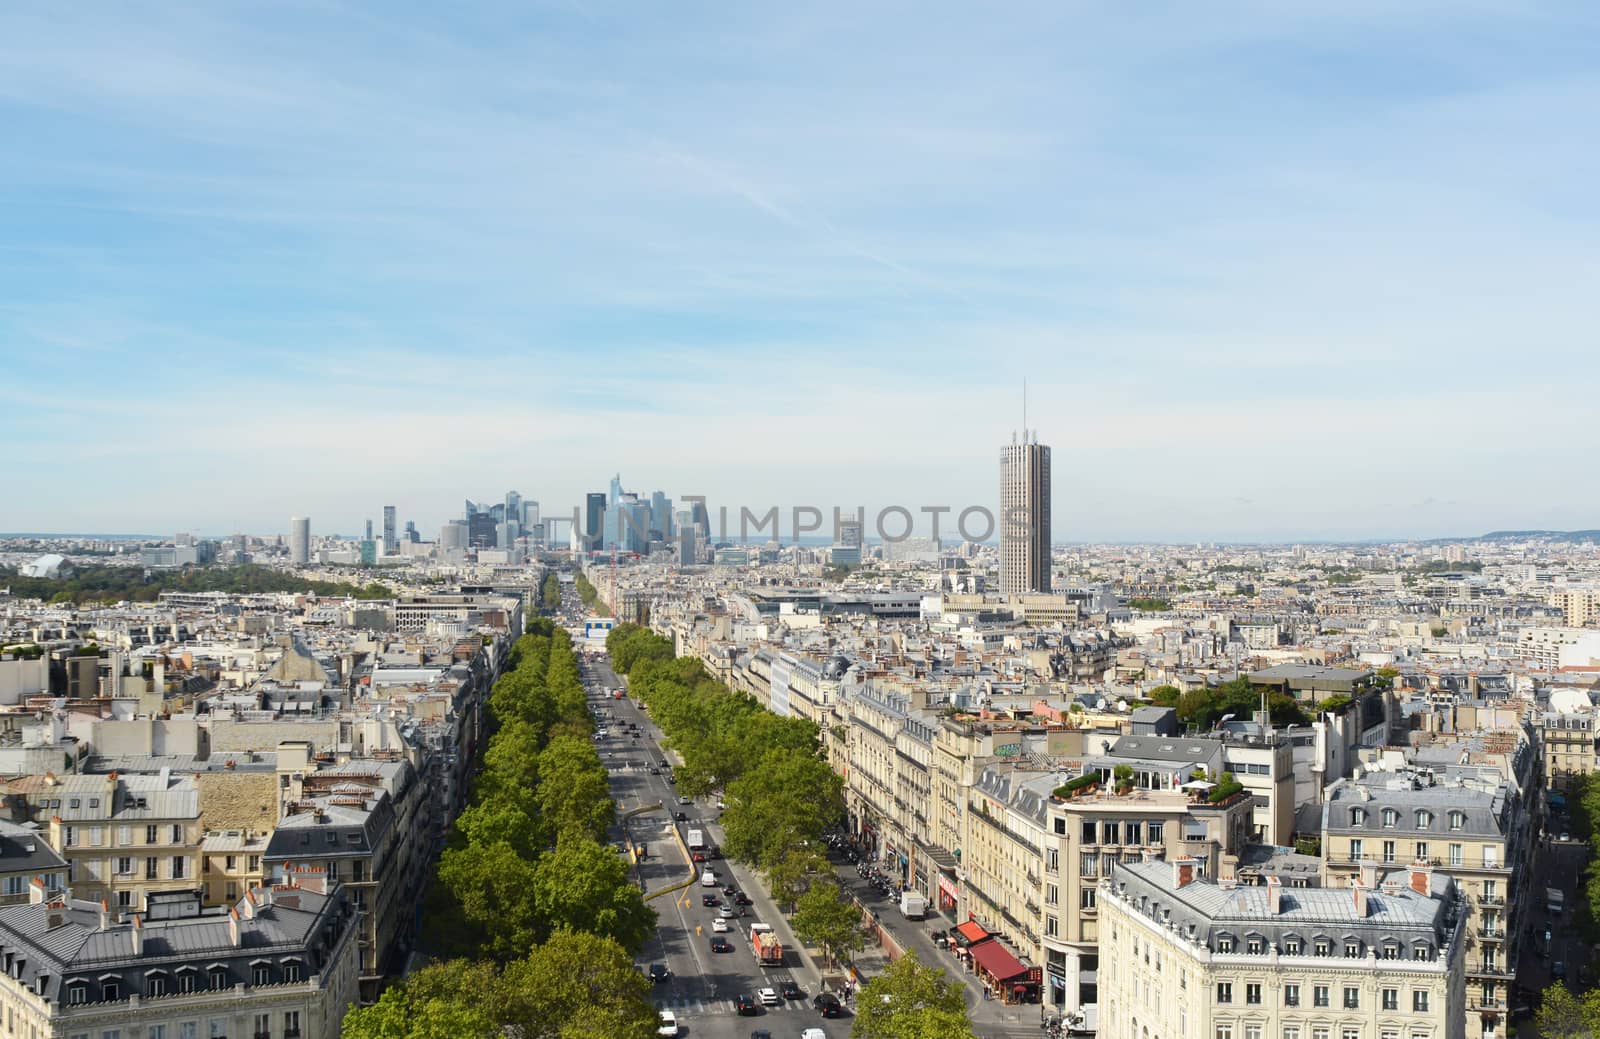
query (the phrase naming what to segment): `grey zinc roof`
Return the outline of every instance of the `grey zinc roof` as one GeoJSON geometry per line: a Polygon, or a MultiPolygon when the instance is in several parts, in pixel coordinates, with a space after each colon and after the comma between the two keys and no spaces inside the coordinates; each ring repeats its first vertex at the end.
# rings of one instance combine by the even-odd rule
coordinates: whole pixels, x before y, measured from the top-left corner
{"type": "Polygon", "coordinates": [[[154,970],[174,971],[187,966],[203,972],[216,962],[227,968],[229,985],[250,983],[250,960],[265,955],[301,959],[307,975],[318,971],[316,929],[344,910],[342,895],[326,896],[301,889],[274,892],[272,905],[258,908],[250,919],[240,909],[239,944],[233,943],[227,910],[209,910],[196,917],[142,921],[143,953],[134,953],[133,924],[112,922],[102,930],[99,911],[88,903],[74,901],[64,906],[43,903],[0,907],[0,943],[26,963],[21,981],[35,987],[40,974],[50,976],[44,997],[59,1002],[64,985],[78,977],[89,982],[96,995],[101,974],[120,974],[126,995],[135,980],[154,970]]]}
{"type": "Polygon", "coordinates": [[[0,874],[33,876],[65,870],[65,861],[48,843],[36,829],[7,821],[0,821],[0,874]]]}
{"type": "Polygon", "coordinates": [[[1337,941],[1352,935],[1373,949],[1389,938],[1408,944],[1424,939],[1434,950],[1447,945],[1457,920],[1448,877],[1433,877],[1434,890],[1443,889],[1446,897],[1425,896],[1404,885],[1408,876],[1402,871],[1395,875],[1397,890],[1369,892],[1367,913],[1359,916],[1351,888],[1282,888],[1278,913],[1271,912],[1269,888],[1265,885],[1224,887],[1211,880],[1196,880],[1180,888],[1174,887],[1174,865],[1168,861],[1119,864],[1110,881],[1113,891],[1125,890],[1143,915],[1166,922],[1166,913],[1181,933],[1192,933],[1214,949],[1218,935],[1232,935],[1238,939],[1257,933],[1272,943],[1293,934],[1308,942],[1319,935],[1337,941]]]}
{"type": "Polygon", "coordinates": [[[1392,789],[1380,782],[1360,782],[1342,780],[1327,788],[1323,813],[1323,828],[1329,832],[1356,834],[1449,835],[1497,838],[1504,836],[1507,825],[1508,787],[1504,786],[1492,791],[1459,785],[1441,785],[1392,789]],[[1453,811],[1465,813],[1460,829],[1451,829],[1448,814],[1453,811]],[[1433,815],[1428,828],[1417,826],[1417,813],[1421,809],[1433,815]],[[1384,809],[1394,809],[1398,813],[1393,826],[1385,826],[1384,809]],[[1364,809],[1364,818],[1359,824],[1352,820],[1352,808],[1364,809]]]}

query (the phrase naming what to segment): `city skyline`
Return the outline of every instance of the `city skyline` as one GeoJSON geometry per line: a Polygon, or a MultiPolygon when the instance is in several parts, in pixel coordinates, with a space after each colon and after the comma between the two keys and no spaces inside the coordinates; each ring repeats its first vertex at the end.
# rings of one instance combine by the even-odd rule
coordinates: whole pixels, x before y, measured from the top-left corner
{"type": "Polygon", "coordinates": [[[1592,324],[1592,143],[1582,136],[1597,84],[1595,14],[1583,8],[1512,11],[1444,5],[1317,4],[1103,12],[1021,3],[1001,19],[955,5],[904,13],[837,7],[586,11],[481,5],[455,19],[359,4],[330,10],[0,13],[0,106],[13,144],[0,183],[12,203],[0,221],[0,334],[9,366],[0,421],[19,495],[0,508],[0,528],[89,531],[106,525],[102,501],[116,501],[123,531],[273,529],[297,509],[356,526],[389,499],[431,531],[463,486],[534,485],[547,501],[577,502],[610,467],[726,501],[992,501],[992,448],[1026,375],[1037,425],[1088,493],[1055,501],[1058,538],[1244,541],[1459,535],[1505,527],[1586,528],[1600,512],[1600,490],[1569,476],[1587,471],[1588,409],[1550,382],[1583,387],[1600,376],[1583,331],[1592,324]],[[398,452],[367,448],[383,425],[423,432],[398,452]],[[70,392],[44,393],[66,366],[81,374],[70,392]]]}

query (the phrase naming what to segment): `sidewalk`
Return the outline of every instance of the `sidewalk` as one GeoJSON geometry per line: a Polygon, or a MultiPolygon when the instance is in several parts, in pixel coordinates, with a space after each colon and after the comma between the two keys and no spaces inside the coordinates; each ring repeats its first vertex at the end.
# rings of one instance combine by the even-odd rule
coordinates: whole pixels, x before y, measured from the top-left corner
{"type": "MultiPolygon", "coordinates": [[[[915,921],[904,918],[893,901],[880,897],[867,881],[861,879],[848,861],[834,860],[834,865],[842,888],[873,914],[878,928],[886,934],[897,955],[900,950],[913,949],[923,964],[943,968],[948,978],[962,984],[974,1031],[980,1037],[1005,1035],[1038,1034],[1044,1008],[1039,1004],[1007,1005],[997,1000],[983,998],[983,990],[978,981],[951,953],[936,946],[931,937],[931,931],[953,926],[958,920],[930,911],[925,920],[915,921]]],[[[891,955],[881,946],[857,954],[856,963],[868,977],[886,968],[891,955]]]]}

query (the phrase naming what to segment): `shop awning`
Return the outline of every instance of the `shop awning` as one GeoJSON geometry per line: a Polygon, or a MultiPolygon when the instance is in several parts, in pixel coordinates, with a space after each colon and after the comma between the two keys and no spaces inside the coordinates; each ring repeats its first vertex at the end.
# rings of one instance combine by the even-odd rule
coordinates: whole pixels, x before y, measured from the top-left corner
{"type": "Polygon", "coordinates": [[[1025,980],[1029,969],[1007,950],[998,941],[989,941],[973,948],[972,953],[974,964],[996,979],[1002,982],[1021,977],[1025,980]]]}
{"type": "Polygon", "coordinates": [[[978,923],[969,920],[958,925],[955,929],[959,943],[970,946],[989,940],[993,936],[978,923]]]}

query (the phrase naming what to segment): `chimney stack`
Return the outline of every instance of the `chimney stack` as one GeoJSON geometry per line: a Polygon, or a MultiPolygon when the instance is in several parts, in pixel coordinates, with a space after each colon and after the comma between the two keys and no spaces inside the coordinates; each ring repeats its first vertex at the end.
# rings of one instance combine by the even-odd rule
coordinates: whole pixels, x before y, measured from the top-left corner
{"type": "Polygon", "coordinates": [[[1358,917],[1364,918],[1369,915],[1369,905],[1368,898],[1370,890],[1364,883],[1359,882],[1352,884],[1353,900],[1355,912],[1358,917]]]}
{"type": "Polygon", "coordinates": [[[139,917],[135,915],[132,920],[132,925],[130,933],[133,953],[136,956],[142,956],[143,949],[142,923],[139,917]]]}
{"type": "Polygon", "coordinates": [[[37,905],[45,903],[48,899],[48,893],[43,878],[36,876],[29,882],[29,905],[37,905]]]}
{"type": "Polygon", "coordinates": [[[1369,861],[1363,861],[1360,866],[1359,882],[1369,890],[1374,890],[1378,887],[1377,864],[1369,861]]]}
{"type": "Polygon", "coordinates": [[[240,918],[237,909],[230,909],[228,916],[228,931],[231,943],[236,948],[241,945],[240,918]]]}
{"type": "Polygon", "coordinates": [[[1410,867],[1410,887],[1419,894],[1426,896],[1432,896],[1432,867],[1422,860],[1418,860],[1410,867]]]}
{"type": "Polygon", "coordinates": [[[1181,889],[1196,880],[1196,860],[1191,857],[1183,857],[1173,860],[1173,885],[1175,889],[1181,889]]]}
{"type": "Polygon", "coordinates": [[[103,900],[99,904],[99,930],[103,931],[108,929],[110,922],[109,906],[107,901],[103,900]]]}
{"type": "Polygon", "coordinates": [[[1280,879],[1275,875],[1269,875],[1266,880],[1269,908],[1269,912],[1274,915],[1280,914],[1281,910],[1282,885],[1280,879]]]}

